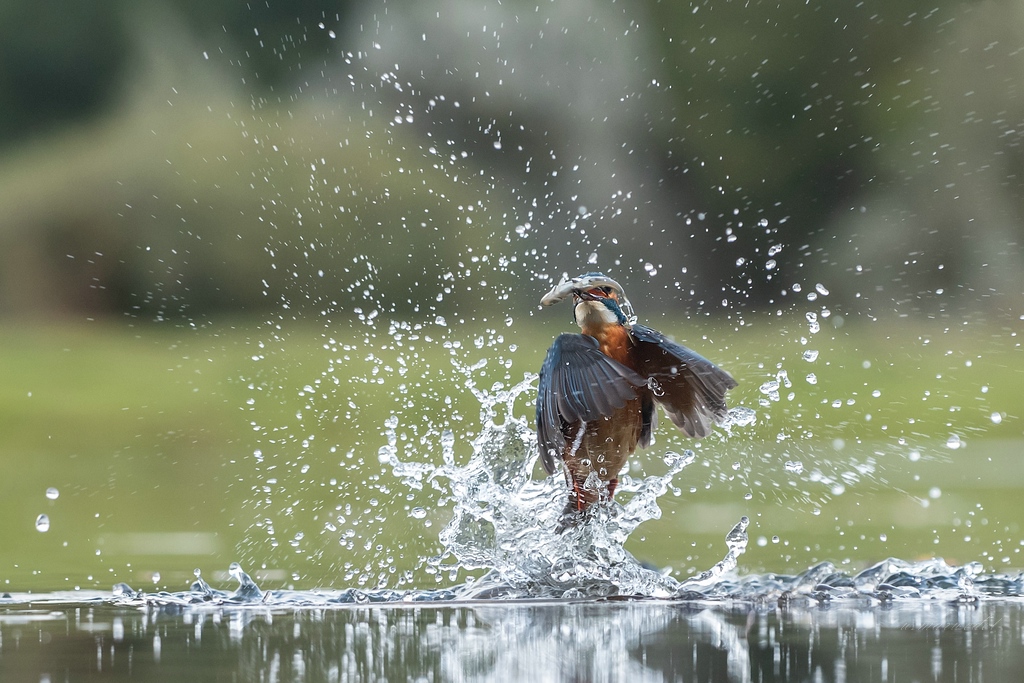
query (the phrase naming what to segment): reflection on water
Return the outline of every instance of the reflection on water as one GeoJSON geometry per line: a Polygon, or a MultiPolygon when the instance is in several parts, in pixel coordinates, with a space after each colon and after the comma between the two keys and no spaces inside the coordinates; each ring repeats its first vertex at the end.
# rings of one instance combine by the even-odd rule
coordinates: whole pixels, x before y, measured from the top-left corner
{"type": "Polygon", "coordinates": [[[914,599],[879,607],[758,604],[748,601],[709,603],[658,601],[540,602],[274,608],[262,606],[153,606],[134,608],[78,597],[72,605],[56,596],[7,606],[0,613],[0,680],[53,681],[103,677],[138,680],[181,680],[200,671],[203,680],[316,681],[415,680],[446,681],[493,679],[511,680],[880,681],[1015,681],[1024,666],[1024,605],[1017,599],[1001,599],[967,603],[914,599]]]}

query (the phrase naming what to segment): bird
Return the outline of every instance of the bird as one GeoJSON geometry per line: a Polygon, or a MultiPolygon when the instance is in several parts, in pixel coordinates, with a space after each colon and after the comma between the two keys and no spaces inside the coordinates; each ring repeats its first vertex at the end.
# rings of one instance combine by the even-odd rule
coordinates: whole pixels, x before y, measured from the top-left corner
{"type": "Polygon", "coordinates": [[[555,529],[558,534],[581,524],[599,501],[610,501],[615,494],[620,470],[637,449],[650,446],[657,422],[657,404],[663,408],[677,428],[689,437],[702,438],[711,433],[712,423],[722,423],[727,415],[725,393],[738,385],[731,375],[689,348],[677,344],[658,331],[636,322],[621,285],[598,271],[561,281],[541,299],[542,306],[551,306],[572,297],[574,322],[582,329],[580,334],[561,333],[549,348],[539,374],[536,416],[539,457],[548,475],[555,474],[557,460],[562,460],[569,498],[555,529]]]}

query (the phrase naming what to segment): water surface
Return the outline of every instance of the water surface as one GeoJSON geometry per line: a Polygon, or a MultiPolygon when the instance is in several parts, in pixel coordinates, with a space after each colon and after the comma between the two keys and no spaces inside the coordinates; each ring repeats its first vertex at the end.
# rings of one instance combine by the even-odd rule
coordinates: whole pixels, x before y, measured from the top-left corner
{"type": "Polygon", "coordinates": [[[262,681],[473,680],[601,681],[605,680],[790,681],[1012,681],[1024,665],[1024,608],[1019,598],[965,602],[916,598],[882,605],[858,601],[670,601],[606,600],[427,603],[285,605],[189,605],[152,601],[136,606],[117,604],[107,595],[69,597],[53,594],[6,607],[0,613],[0,677],[4,680],[258,680],[262,681]]]}

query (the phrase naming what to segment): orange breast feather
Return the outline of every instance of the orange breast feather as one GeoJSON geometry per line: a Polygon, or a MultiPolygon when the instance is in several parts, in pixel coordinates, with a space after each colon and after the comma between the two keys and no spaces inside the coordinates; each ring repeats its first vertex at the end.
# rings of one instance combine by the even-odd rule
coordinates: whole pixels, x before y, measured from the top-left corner
{"type": "Polygon", "coordinates": [[[627,329],[619,325],[606,325],[596,330],[583,330],[585,334],[595,337],[598,341],[602,352],[608,356],[632,369],[636,370],[636,364],[633,358],[631,341],[627,329]]]}

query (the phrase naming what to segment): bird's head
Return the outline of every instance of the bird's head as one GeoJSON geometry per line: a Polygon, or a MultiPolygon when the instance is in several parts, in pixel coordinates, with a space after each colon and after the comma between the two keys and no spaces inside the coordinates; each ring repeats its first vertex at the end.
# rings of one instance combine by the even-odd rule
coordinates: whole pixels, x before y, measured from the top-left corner
{"type": "Polygon", "coordinates": [[[574,305],[574,320],[581,327],[594,325],[615,324],[627,326],[632,323],[632,310],[621,286],[615,281],[601,273],[592,272],[563,281],[557,285],[542,298],[541,305],[550,306],[572,297],[574,305]]]}

